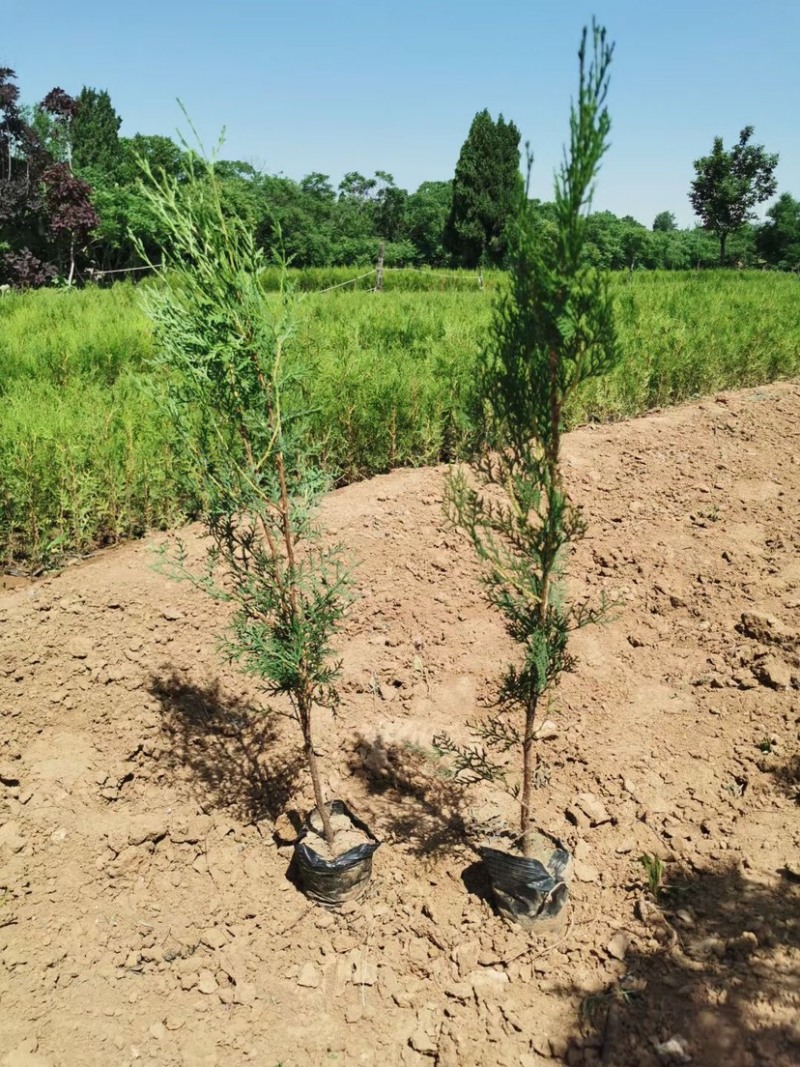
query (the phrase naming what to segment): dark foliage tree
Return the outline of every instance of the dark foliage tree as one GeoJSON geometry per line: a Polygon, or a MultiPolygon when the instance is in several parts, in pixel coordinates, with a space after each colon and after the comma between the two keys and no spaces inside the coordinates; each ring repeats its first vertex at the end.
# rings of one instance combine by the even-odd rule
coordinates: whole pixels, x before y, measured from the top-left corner
{"type": "Polygon", "coordinates": [[[42,235],[41,214],[44,209],[41,175],[52,160],[38,132],[26,119],[20,106],[15,72],[9,68],[0,68],[0,233],[3,239],[0,248],[5,248],[0,281],[29,288],[48,281],[53,269],[47,262],[46,241],[42,235]]]}
{"type": "Polygon", "coordinates": [[[506,248],[505,233],[508,222],[512,217],[522,183],[519,148],[520,134],[513,122],[506,122],[501,114],[495,123],[486,109],[476,114],[461,150],[453,181],[452,206],[444,234],[444,245],[465,268],[502,265],[506,248]]]}
{"type": "Polygon", "coordinates": [[[61,146],[68,161],[71,125],[78,111],[78,103],[61,88],[52,89],[33,113],[46,119],[49,150],[36,126],[27,120],[19,106],[14,72],[6,67],[0,71],[0,220],[7,251],[3,261],[4,278],[24,289],[45,284],[56,276],[58,264],[66,271],[71,283],[75,274],[77,253],[87,242],[98,217],[90,202],[91,186],[73,175],[69,162],[61,161],[61,146]]]}
{"type": "Polygon", "coordinates": [[[60,88],[55,88],[49,92],[40,105],[43,111],[52,116],[60,133],[60,138],[67,147],[67,162],[54,162],[41,173],[41,182],[44,192],[44,204],[48,231],[54,242],[56,253],[67,273],[67,284],[72,284],[75,274],[77,252],[87,244],[91,231],[100,222],[91,202],[92,187],[73,173],[71,148],[73,137],[73,125],[80,110],[79,102],[60,88]]]}
{"type": "Polygon", "coordinates": [[[36,131],[24,118],[19,105],[19,90],[15,84],[16,74],[9,68],[0,68],[0,222],[5,233],[22,225],[26,217],[35,213],[41,208],[41,198],[38,186],[38,177],[49,160],[43,145],[36,131]]]}
{"type": "Polygon", "coordinates": [[[75,176],[68,164],[56,163],[45,171],[42,176],[48,220],[49,230],[64,259],[68,262],[67,284],[72,284],[75,274],[77,252],[87,244],[91,232],[98,224],[99,218],[91,202],[91,186],[75,176]]]}
{"type": "Polygon", "coordinates": [[[46,95],[41,104],[43,110],[54,116],[70,121],[74,118],[78,110],[78,102],[72,97],[59,87],[55,87],[46,95]]]}
{"type": "Polygon", "coordinates": [[[71,147],[72,125],[79,108],[77,100],[57,86],[49,92],[38,106],[37,111],[50,118],[50,125],[48,141],[48,149],[52,158],[56,161],[65,161],[71,164],[72,154],[71,147]]]}
{"type": "Polygon", "coordinates": [[[23,290],[34,288],[39,288],[52,282],[57,276],[57,270],[52,264],[44,262],[31,253],[29,249],[25,248],[18,252],[10,251],[3,254],[2,261],[2,270],[3,276],[9,279],[15,287],[23,290]]]}
{"type": "Polygon", "coordinates": [[[754,207],[774,195],[777,183],[773,175],[779,159],[778,155],[767,153],[762,145],[749,144],[755,128],[748,126],[741,131],[738,143],[729,150],[724,150],[722,138],[715,137],[711,154],[694,161],[696,176],[692,183],[689,196],[693,209],[702,221],[704,228],[716,234],[720,243],[719,264],[724,266],[727,238],[754,217],[754,207]]]}

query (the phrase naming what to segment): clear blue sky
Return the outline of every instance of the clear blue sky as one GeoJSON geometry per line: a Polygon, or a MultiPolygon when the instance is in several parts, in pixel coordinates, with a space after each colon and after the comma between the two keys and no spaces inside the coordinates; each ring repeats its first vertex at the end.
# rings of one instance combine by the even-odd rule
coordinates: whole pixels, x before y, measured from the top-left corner
{"type": "Polygon", "coordinates": [[[536,152],[533,194],[548,199],[567,130],[569,104],[577,79],[576,51],[582,26],[596,14],[616,43],[610,99],[612,142],[597,188],[594,208],[632,215],[649,226],[658,210],[674,211],[681,226],[694,222],[687,198],[693,159],[709,151],[715,134],[731,145],[744,125],[755,125],[755,141],[780,154],[778,188],[800,198],[800,0],[608,0],[604,3],[531,0],[404,0],[230,0],[213,4],[197,0],[77,0],[72,5],[51,0],[0,0],[0,63],[17,71],[23,101],[33,104],[56,84],[75,95],[84,84],[107,91],[123,120],[122,133],[174,134],[183,121],[175,100],[180,96],[204,138],[213,143],[223,125],[228,129],[224,157],[248,160],[268,171],[299,178],[314,169],[329,174],[336,184],[346,171],[389,170],[400,185],[412,191],[422,180],[449,180],[473,115],[484,108],[513,120],[536,152]]]}

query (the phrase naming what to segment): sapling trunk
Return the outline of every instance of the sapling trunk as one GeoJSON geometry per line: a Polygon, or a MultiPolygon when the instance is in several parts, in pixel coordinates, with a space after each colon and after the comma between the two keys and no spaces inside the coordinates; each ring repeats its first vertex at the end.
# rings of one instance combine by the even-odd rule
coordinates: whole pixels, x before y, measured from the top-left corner
{"type": "Polygon", "coordinates": [[[324,837],[328,846],[332,849],[334,837],[329,814],[325,801],[316,755],[314,748],[312,722],[313,708],[309,707],[305,713],[301,712],[307,724],[304,730],[304,748],[313,788],[316,807],[322,823],[324,837]]]}
{"type": "Polygon", "coordinates": [[[520,806],[520,825],[522,849],[523,853],[527,858],[531,858],[533,851],[531,836],[533,776],[534,766],[535,729],[537,699],[535,697],[525,710],[525,730],[523,740],[523,763],[522,786],[520,806]]]}
{"type": "MultiPolygon", "coordinates": [[[[556,515],[559,498],[563,496],[560,462],[561,418],[561,401],[559,396],[558,351],[550,349],[547,365],[550,424],[550,436],[544,445],[545,477],[547,504],[543,524],[545,532],[540,559],[541,567],[541,592],[537,609],[539,627],[544,630],[549,610],[552,584],[558,553],[558,533],[556,515]]],[[[523,743],[523,764],[521,802],[521,822],[522,850],[526,858],[531,858],[534,851],[531,833],[533,777],[536,761],[534,755],[536,719],[540,693],[534,689],[526,703],[523,743]]]]}
{"type": "MultiPolygon", "coordinates": [[[[306,758],[311,779],[317,810],[322,823],[324,836],[328,847],[333,848],[333,832],[324,797],[314,744],[313,727],[313,685],[308,676],[308,667],[303,656],[299,662],[300,685],[296,695],[298,716],[300,720],[306,758]]],[[[296,566],[289,494],[287,487],[283,452],[280,448],[276,454],[276,466],[278,473],[280,492],[281,525],[283,533],[287,567],[285,576],[294,624],[301,630],[304,620],[303,606],[299,597],[295,578],[296,566]]],[[[278,406],[275,420],[280,434],[280,410],[278,406]]]]}

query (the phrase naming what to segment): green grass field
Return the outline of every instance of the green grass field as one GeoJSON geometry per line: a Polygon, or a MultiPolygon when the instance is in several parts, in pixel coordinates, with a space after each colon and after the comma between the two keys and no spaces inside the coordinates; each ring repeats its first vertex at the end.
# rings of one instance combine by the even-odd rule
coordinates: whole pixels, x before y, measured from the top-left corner
{"type": "MultiPolygon", "coordinates": [[[[176,454],[160,402],[163,385],[148,368],[152,339],[134,287],[125,283],[108,290],[43,291],[0,298],[0,567],[35,567],[192,516],[195,505],[184,486],[185,457],[176,454]]],[[[474,274],[430,271],[387,272],[385,293],[373,294],[348,285],[330,289],[353,275],[352,271],[298,272],[297,287],[302,293],[301,322],[291,355],[298,378],[291,401],[309,412],[314,452],[335,481],[343,483],[406,464],[425,464],[468,454],[472,430],[474,367],[502,276],[489,274],[481,291],[474,274]]],[[[790,274],[729,272],[643,273],[614,277],[618,330],[624,357],[617,372],[587,388],[569,415],[570,424],[622,418],[723,388],[760,384],[800,374],[800,281],[790,274]]]]}

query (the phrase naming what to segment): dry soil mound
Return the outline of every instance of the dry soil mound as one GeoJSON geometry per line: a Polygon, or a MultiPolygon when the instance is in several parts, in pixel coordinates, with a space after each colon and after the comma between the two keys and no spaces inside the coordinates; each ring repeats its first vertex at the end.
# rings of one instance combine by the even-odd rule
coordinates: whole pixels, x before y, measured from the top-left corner
{"type": "MultiPolygon", "coordinates": [[[[581,429],[568,438],[569,481],[591,524],[573,567],[574,594],[620,593],[625,602],[612,624],[576,635],[580,669],[561,686],[556,736],[542,743],[538,821],[576,851],[574,901],[564,936],[548,943],[509,929],[494,915],[464,829],[513,819],[513,808],[496,789],[458,790],[430,754],[432,737],[442,727],[459,737],[492,692],[511,642],[483,605],[470,547],[441,521],[443,469],[403,470],[330,495],[324,521],[357,559],[360,594],[342,639],[344,704],[322,740],[329,787],[369,821],[383,841],[368,898],[336,915],[309,905],[286,877],[289,848],[274,841],[275,819],[288,807],[308,805],[311,797],[288,723],[258,713],[258,688],[221,662],[214,640],[225,619],[201,593],[158,574],[148,544],[129,545],[42,582],[0,593],[0,1064],[10,1067],[107,1067],[111,1065],[410,1065],[526,1067],[553,1062],[630,1065],[678,1062],[735,1067],[800,1063],[800,913],[798,909],[798,726],[800,566],[800,387],[788,384],[713,399],[625,424],[581,429]],[[642,853],[663,857],[670,888],[657,909],[646,892],[642,853]]],[[[201,551],[197,530],[184,532],[191,554],[201,551]]]]}

